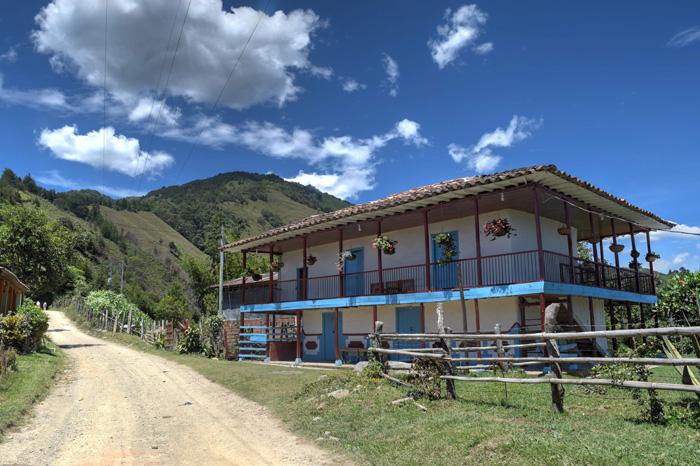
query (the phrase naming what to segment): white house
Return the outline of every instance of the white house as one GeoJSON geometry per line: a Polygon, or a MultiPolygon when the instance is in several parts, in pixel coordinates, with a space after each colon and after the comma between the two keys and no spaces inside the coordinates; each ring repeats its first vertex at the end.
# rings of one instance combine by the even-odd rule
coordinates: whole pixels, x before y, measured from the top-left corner
{"type": "MultiPolygon", "coordinates": [[[[446,325],[458,332],[490,333],[498,323],[505,333],[515,334],[542,330],[545,306],[553,302],[566,302],[570,315],[562,317],[562,325],[574,330],[605,329],[605,312],[639,303],[642,309],[656,302],[649,231],[670,229],[674,224],[563,172],[551,164],[441,182],[326,214],[313,216],[224,246],[224,250],[243,253],[244,269],[247,254],[264,254],[285,264],[275,279],[266,283],[269,293],[246,293],[246,288],[254,283],[248,277],[241,280],[241,318],[243,326],[246,313],[289,314],[297,317],[296,362],[313,360],[341,362],[341,348],[367,346],[367,337],[377,320],[382,321],[386,332],[417,333],[437,331],[434,310],[438,302],[444,303],[446,325]],[[616,243],[621,234],[631,238],[631,252],[650,273],[627,267],[630,255],[603,248],[603,239],[616,243]],[[438,264],[443,254],[435,239],[439,233],[450,233],[459,253],[450,264],[438,264]],[[487,223],[506,219],[512,230],[510,236],[484,236],[487,223]],[[390,255],[372,247],[373,240],[382,235],[395,242],[395,253],[390,255]],[[577,245],[581,240],[593,243],[593,260],[578,258],[577,245]],[[467,311],[466,330],[463,321],[459,289],[458,268],[461,272],[467,311]],[[646,234],[646,250],[638,252],[633,234],[646,234]],[[356,258],[337,267],[340,252],[351,250],[356,258]],[[306,259],[314,255],[315,263],[306,259]]],[[[606,343],[602,339],[579,348],[579,352],[606,352],[606,343]]]]}

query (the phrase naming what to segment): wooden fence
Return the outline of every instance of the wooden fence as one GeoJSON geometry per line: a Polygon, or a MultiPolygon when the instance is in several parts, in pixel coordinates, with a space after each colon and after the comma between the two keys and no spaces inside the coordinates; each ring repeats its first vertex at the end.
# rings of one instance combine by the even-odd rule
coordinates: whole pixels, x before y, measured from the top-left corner
{"type": "Polygon", "coordinates": [[[440,378],[446,380],[447,398],[456,399],[455,381],[470,383],[551,384],[552,405],[554,412],[563,412],[563,385],[594,385],[641,389],[667,390],[700,393],[700,385],[691,385],[637,381],[601,379],[586,377],[564,378],[560,364],[619,364],[667,366],[700,366],[700,358],[671,358],[561,357],[558,341],[603,338],[620,338],[666,336],[687,336],[700,335],[700,327],[681,327],[581,332],[557,332],[553,319],[546,318],[544,333],[519,334],[501,334],[500,325],[496,325],[493,334],[454,334],[449,327],[440,326],[442,319],[438,317],[439,333],[411,334],[391,334],[382,332],[383,322],[376,322],[376,332],[369,335],[374,344],[371,350],[381,359],[394,355],[412,358],[427,358],[442,361],[443,372],[440,378]],[[505,377],[467,377],[455,374],[465,371],[483,370],[489,368],[535,365],[551,368],[552,377],[525,378],[505,377]],[[506,352],[510,350],[539,347],[544,349],[542,357],[506,357],[506,352]],[[385,342],[404,342],[401,349],[387,349],[385,342]],[[494,341],[492,346],[467,346],[470,342],[480,344],[485,341],[494,341]],[[426,346],[425,343],[437,343],[428,348],[404,348],[412,344],[426,346]],[[481,352],[496,351],[497,357],[482,357],[481,352]],[[477,353],[476,356],[454,357],[454,353],[477,353]],[[463,342],[465,347],[453,347],[453,342],[463,342]],[[531,343],[507,344],[512,341],[531,341],[531,343]],[[454,363],[468,364],[461,366],[454,363]]]}

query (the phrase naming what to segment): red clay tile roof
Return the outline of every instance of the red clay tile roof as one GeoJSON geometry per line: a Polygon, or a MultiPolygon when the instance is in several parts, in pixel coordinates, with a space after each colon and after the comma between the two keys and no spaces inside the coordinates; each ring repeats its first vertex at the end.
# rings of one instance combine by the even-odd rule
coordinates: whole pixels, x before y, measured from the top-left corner
{"type": "Polygon", "coordinates": [[[675,225],[647,211],[628,203],[624,199],[616,197],[586,182],[557,169],[555,165],[540,165],[510,170],[489,175],[479,175],[446,181],[391,195],[382,199],[352,206],[332,212],[308,217],[297,222],[273,229],[258,235],[247,238],[225,245],[223,249],[230,249],[288,232],[292,232],[336,220],[348,219],[357,215],[379,211],[452,192],[474,187],[483,186],[512,179],[535,174],[549,173],[636,212],[653,219],[662,224],[671,227],[675,225]]]}

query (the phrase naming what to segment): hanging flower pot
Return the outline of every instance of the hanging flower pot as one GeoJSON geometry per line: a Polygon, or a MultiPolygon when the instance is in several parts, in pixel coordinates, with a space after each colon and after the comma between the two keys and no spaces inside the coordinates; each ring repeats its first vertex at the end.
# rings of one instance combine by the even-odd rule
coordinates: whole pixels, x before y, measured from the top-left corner
{"type": "Polygon", "coordinates": [[[441,256],[438,262],[441,266],[442,265],[452,262],[457,255],[456,246],[454,239],[450,234],[440,233],[435,237],[435,241],[441,251],[441,256]]]}
{"type": "Polygon", "coordinates": [[[596,234],[593,234],[588,240],[588,242],[592,244],[596,244],[600,242],[601,238],[600,235],[596,234]]]}
{"type": "Polygon", "coordinates": [[[655,261],[658,257],[659,258],[661,257],[657,254],[653,252],[652,253],[648,253],[645,257],[646,261],[651,263],[655,261]]]}
{"type": "Polygon", "coordinates": [[[619,253],[623,251],[624,249],[624,245],[617,243],[619,244],[611,244],[609,248],[613,253],[619,253]]]}
{"type": "Polygon", "coordinates": [[[262,275],[257,273],[254,273],[252,276],[253,280],[256,281],[260,281],[262,279],[262,275]]]}
{"type": "Polygon", "coordinates": [[[284,267],[284,263],[280,261],[272,261],[270,264],[270,270],[273,272],[278,272],[284,267]]]}
{"type": "Polygon", "coordinates": [[[336,263],[336,267],[339,272],[342,272],[344,267],[344,263],[347,261],[355,260],[356,258],[356,254],[349,250],[345,250],[341,252],[340,252],[338,256],[338,260],[336,263]]]}
{"type": "Polygon", "coordinates": [[[372,249],[381,249],[385,254],[390,255],[394,254],[396,251],[394,245],[398,243],[398,241],[389,239],[389,237],[385,235],[381,235],[376,238],[372,241],[372,249]]]}
{"type": "Polygon", "coordinates": [[[251,269],[247,269],[245,274],[249,277],[253,277],[255,274],[255,272],[251,269]]]}
{"type": "Polygon", "coordinates": [[[636,259],[640,257],[640,255],[639,251],[636,250],[632,250],[630,253],[631,257],[635,259],[636,259]]]}
{"type": "Polygon", "coordinates": [[[485,237],[491,237],[490,241],[494,241],[498,237],[506,236],[508,238],[512,237],[517,235],[513,232],[517,230],[512,227],[509,223],[507,219],[502,219],[494,219],[488,222],[483,226],[484,230],[483,233],[485,237]]]}
{"type": "Polygon", "coordinates": [[[557,230],[560,235],[566,236],[570,234],[571,232],[571,228],[565,225],[561,225],[557,230]]]}
{"type": "Polygon", "coordinates": [[[316,257],[312,255],[309,255],[305,258],[306,264],[310,266],[315,264],[317,260],[317,258],[316,257]]]}

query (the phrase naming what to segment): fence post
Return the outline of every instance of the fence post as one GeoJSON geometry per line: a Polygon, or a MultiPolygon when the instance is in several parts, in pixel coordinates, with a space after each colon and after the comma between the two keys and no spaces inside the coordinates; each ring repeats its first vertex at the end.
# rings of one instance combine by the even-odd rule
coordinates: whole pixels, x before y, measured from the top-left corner
{"type": "Polygon", "coordinates": [[[122,319],[118,331],[119,329],[119,333],[123,333],[123,330],[124,324],[126,320],[126,312],[124,312],[122,316],[122,319]]]}
{"type": "Polygon", "coordinates": [[[141,333],[141,338],[144,339],[145,337],[144,319],[145,318],[141,317],[141,327],[140,325],[141,333]]]}
{"type": "Polygon", "coordinates": [[[117,331],[118,320],[118,316],[116,315],[115,314],[113,328],[113,333],[116,333],[117,331]]]}
{"type": "Polygon", "coordinates": [[[127,333],[130,334],[131,334],[132,316],[133,308],[130,308],[129,310],[128,323],[127,333]]]}
{"type": "Polygon", "coordinates": [[[494,332],[496,336],[497,357],[500,358],[504,358],[505,356],[505,352],[503,348],[503,342],[501,338],[501,326],[500,324],[496,324],[494,328],[494,332]]]}
{"type": "MultiPolygon", "coordinates": [[[[554,333],[556,330],[556,323],[561,304],[557,303],[552,303],[545,310],[545,333],[554,333]]],[[[551,383],[552,408],[555,413],[563,413],[563,400],[565,390],[561,384],[551,383]]],[[[553,358],[561,358],[560,353],[555,339],[546,339],[546,348],[549,356],[553,358]]],[[[551,370],[554,377],[559,379],[563,378],[561,368],[559,363],[550,363],[551,370]]]]}
{"type": "MultiPolygon", "coordinates": [[[[381,334],[383,330],[383,321],[375,321],[375,332],[373,335],[374,344],[373,346],[378,349],[382,348],[381,334]]],[[[374,355],[376,359],[380,362],[384,363],[384,354],[375,352],[374,355]]]]}
{"type": "MultiPolygon", "coordinates": [[[[444,364],[446,373],[449,377],[454,375],[454,368],[451,359],[452,355],[451,346],[451,340],[447,338],[441,338],[440,343],[441,347],[445,353],[445,357],[444,364]]],[[[447,398],[453,400],[457,399],[456,393],[455,384],[453,379],[446,379],[446,384],[447,398]]],[[[446,334],[448,335],[452,333],[452,329],[449,327],[440,328],[440,333],[446,334]]]]}

